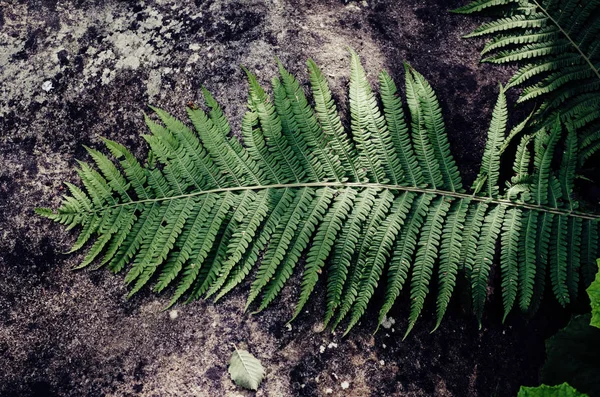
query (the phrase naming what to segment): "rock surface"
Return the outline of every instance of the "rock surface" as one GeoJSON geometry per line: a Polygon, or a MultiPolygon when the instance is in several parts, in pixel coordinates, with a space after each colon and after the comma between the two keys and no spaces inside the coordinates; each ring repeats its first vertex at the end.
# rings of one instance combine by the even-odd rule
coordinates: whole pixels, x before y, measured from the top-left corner
{"type": "Polygon", "coordinates": [[[144,155],[146,149],[139,135],[145,131],[142,112],[152,103],[183,117],[186,103],[200,100],[200,84],[213,91],[238,131],[246,100],[245,82],[239,65],[244,65],[266,83],[275,75],[275,55],[305,82],[304,61],[311,56],[321,65],[344,112],[349,68],[347,47],[356,48],[372,81],[383,67],[401,82],[404,59],[430,80],[442,104],[453,151],[467,180],[472,180],[483,149],[484,138],[497,90],[497,81],[505,81],[510,71],[478,63],[480,43],[461,39],[478,21],[447,13],[465,2],[457,0],[375,0],[345,4],[340,0],[204,0],[188,1],[0,0],[0,369],[0,396],[235,396],[252,394],[235,388],[225,368],[233,343],[247,349],[267,367],[267,376],[256,395],[261,396],[342,396],[514,396],[520,384],[537,384],[538,369],[543,357],[543,339],[562,321],[542,315],[529,322],[515,314],[502,326],[499,299],[492,295],[482,331],[477,329],[474,319],[462,312],[457,298],[440,330],[429,335],[434,320],[429,309],[406,342],[400,339],[406,324],[407,301],[392,313],[397,322],[373,336],[374,319],[369,317],[347,338],[315,331],[322,311],[323,291],[290,330],[284,326],[292,311],[298,290],[298,276],[286,287],[280,300],[262,315],[243,315],[245,292],[243,286],[218,305],[203,301],[176,307],[177,313],[162,311],[170,297],[145,291],[128,301],[122,275],[112,276],[107,270],[75,272],[69,269],[81,259],[81,254],[63,255],[76,235],[33,215],[33,207],[59,205],[63,181],[75,181],[75,159],[87,159],[82,145],[100,147],[100,136],[115,140],[144,155]]]}

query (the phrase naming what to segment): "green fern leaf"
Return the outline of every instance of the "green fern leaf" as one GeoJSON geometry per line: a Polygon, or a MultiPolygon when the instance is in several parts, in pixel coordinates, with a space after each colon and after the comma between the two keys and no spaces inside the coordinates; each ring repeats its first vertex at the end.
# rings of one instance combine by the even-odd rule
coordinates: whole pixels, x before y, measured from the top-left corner
{"type": "Polygon", "coordinates": [[[114,158],[87,147],[95,166],[80,162],[78,171],[83,187],[67,183],[68,192],[57,212],[41,208],[35,212],[70,228],[81,227],[71,251],[89,247],[78,267],[107,264],[114,273],[127,269],[124,279],[130,286],[129,297],[150,283],[157,292],[173,288],[171,303],[211,296],[218,300],[249,279],[250,291],[245,309],[256,303],[259,312],[276,299],[299,264],[303,264],[299,297],[291,319],[296,318],[310,301],[322,273],[326,275],[325,323],[335,329],[344,319],[347,334],[365,314],[382,279],[386,280],[379,322],[390,312],[410,276],[411,305],[406,334],[412,330],[424,307],[435,272],[438,284],[436,325],[438,329],[462,273],[470,280],[474,311],[480,322],[487,295],[488,279],[498,243],[505,315],[518,300],[521,309],[534,312],[542,298],[548,272],[554,293],[563,304],[574,300],[582,280],[589,283],[595,270],[590,267],[598,253],[598,216],[581,212],[574,191],[575,170],[582,155],[577,142],[593,146],[595,138],[580,138],[577,122],[567,123],[566,139],[561,139],[564,125],[558,118],[522,138],[512,162],[514,174],[508,181],[500,174],[500,164],[511,139],[527,130],[524,122],[516,126],[505,140],[508,107],[502,90],[493,117],[479,180],[478,187],[466,194],[450,149],[437,96],[422,75],[406,65],[406,97],[411,120],[408,126],[404,119],[403,105],[391,76],[380,73],[381,107],[355,52],[351,52],[349,130],[345,130],[325,78],[314,62],[308,61],[314,108],[296,79],[278,62],[279,78],[273,79],[273,100],[248,70],[249,103],[241,124],[242,143],[234,134],[217,100],[203,87],[206,111],[191,105],[187,110],[193,129],[164,111],[154,107],[155,116],[144,115],[150,133],[143,136],[151,151],[144,166],[122,145],[108,140],[103,141],[114,158]],[[564,141],[563,162],[552,161],[564,141]]]}
{"type": "MultiPolygon", "coordinates": [[[[491,36],[491,41],[486,44],[481,54],[488,55],[483,61],[495,63],[516,63],[520,66],[508,83],[507,88],[525,85],[518,102],[537,100],[540,104],[532,120],[534,125],[539,128],[553,123],[557,115],[563,123],[574,122],[577,138],[581,140],[586,134],[585,130],[600,131],[598,124],[600,117],[600,54],[597,43],[597,38],[600,31],[600,1],[579,0],[553,1],[531,0],[520,2],[519,6],[510,2],[501,2],[476,0],[460,9],[467,13],[484,11],[494,5],[496,19],[485,23],[466,37],[491,36]]],[[[579,160],[585,161],[600,148],[599,136],[579,160]]]]}

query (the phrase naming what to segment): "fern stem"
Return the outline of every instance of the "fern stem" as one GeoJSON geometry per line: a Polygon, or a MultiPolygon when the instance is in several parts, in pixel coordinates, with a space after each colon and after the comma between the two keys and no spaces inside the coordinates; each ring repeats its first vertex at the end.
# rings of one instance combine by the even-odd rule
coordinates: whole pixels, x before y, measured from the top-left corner
{"type": "Polygon", "coordinates": [[[102,212],[108,209],[128,205],[143,203],[151,203],[170,200],[181,199],[207,194],[217,194],[225,192],[241,192],[251,190],[294,188],[314,187],[315,188],[325,187],[336,188],[369,188],[395,190],[401,192],[411,192],[463,199],[468,199],[489,204],[500,204],[511,207],[534,210],[547,213],[567,216],[594,221],[600,221],[600,214],[595,215],[534,204],[516,202],[511,200],[478,196],[466,193],[462,193],[442,190],[422,188],[411,186],[404,186],[376,183],[344,182],[305,182],[303,183],[296,183],[248,186],[240,186],[207,190],[167,197],[161,197],[153,199],[146,199],[135,201],[131,201],[100,208],[89,212],[92,213],[102,212]]]}
{"type": "Polygon", "coordinates": [[[543,8],[537,0],[532,0],[537,6],[546,16],[549,20],[553,22],[556,26],[578,52],[582,58],[586,61],[591,69],[596,75],[600,80],[600,73],[591,61],[583,52],[580,48],[573,40],[570,36],[560,25],[557,20],[556,20],[548,13],[546,9],[543,8]]]}

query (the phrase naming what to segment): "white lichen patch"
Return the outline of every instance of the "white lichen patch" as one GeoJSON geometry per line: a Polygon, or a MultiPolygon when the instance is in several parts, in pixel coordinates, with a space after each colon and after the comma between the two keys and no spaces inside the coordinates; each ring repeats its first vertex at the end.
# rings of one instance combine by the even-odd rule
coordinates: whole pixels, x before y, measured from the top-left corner
{"type": "Polygon", "coordinates": [[[390,329],[395,323],[395,319],[394,319],[391,317],[384,316],[382,320],[381,325],[386,329],[390,329]]]}
{"type": "MultiPolygon", "coordinates": [[[[172,38],[184,28],[185,7],[176,7],[166,11],[148,7],[134,14],[128,6],[117,4],[88,4],[84,7],[72,9],[67,13],[60,13],[56,29],[47,27],[42,20],[21,18],[29,12],[27,5],[15,6],[5,14],[5,24],[0,34],[0,81],[15,82],[2,85],[2,97],[6,100],[0,101],[0,117],[17,107],[27,107],[33,100],[42,103],[48,99],[43,93],[56,90],[64,83],[57,76],[73,69],[76,57],[82,74],[77,83],[59,91],[65,97],[78,97],[83,93],[97,86],[111,85],[123,72],[163,66],[178,61],[172,57],[173,48],[178,42],[172,38]],[[28,41],[35,41],[36,48],[31,54],[25,46],[28,41]],[[42,86],[40,82],[53,80],[52,89],[47,82],[42,86]],[[65,52],[62,64],[58,52],[65,52]],[[162,12],[170,12],[168,18],[162,12]]],[[[150,75],[148,93],[150,97],[155,96],[161,85],[160,76],[150,75]]],[[[189,59],[190,63],[196,63],[200,58],[189,59]]]]}

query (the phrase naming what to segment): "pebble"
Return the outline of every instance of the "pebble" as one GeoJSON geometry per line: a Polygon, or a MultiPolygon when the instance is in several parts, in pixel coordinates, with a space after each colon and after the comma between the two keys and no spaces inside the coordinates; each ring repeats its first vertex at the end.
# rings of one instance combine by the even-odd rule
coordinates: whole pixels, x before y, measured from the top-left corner
{"type": "Polygon", "coordinates": [[[390,329],[395,323],[395,319],[394,319],[391,317],[384,316],[382,320],[381,325],[386,329],[390,329]]]}
{"type": "Polygon", "coordinates": [[[53,87],[52,81],[48,80],[48,81],[43,82],[42,86],[42,90],[44,90],[46,92],[52,91],[53,87]]]}
{"type": "Polygon", "coordinates": [[[178,311],[176,310],[172,310],[169,312],[169,316],[171,320],[175,320],[178,316],[178,311]]]}
{"type": "Polygon", "coordinates": [[[348,389],[350,385],[349,382],[345,381],[341,383],[341,388],[345,390],[346,389],[348,389]]]}

